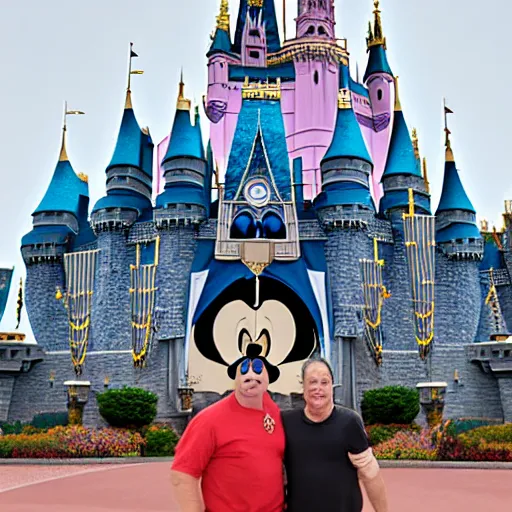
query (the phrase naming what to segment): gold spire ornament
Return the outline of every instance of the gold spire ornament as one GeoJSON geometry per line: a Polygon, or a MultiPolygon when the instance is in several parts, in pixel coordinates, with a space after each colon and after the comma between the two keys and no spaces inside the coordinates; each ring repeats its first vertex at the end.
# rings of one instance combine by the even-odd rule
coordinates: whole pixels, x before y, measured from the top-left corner
{"type": "Polygon", "coordinates": [[[386,51],[386,39],[383,35],[383,32],[381,16],[381,12],[379,9],[379,0],[374,0],[374,20],[373,33],[371,28],[371,24],[370,22],[369,34],[367,40],[367,45],[368,49],[374,46],[382,46],[386,51]]]}
{"type": "Polygon", "coordinates": [[[444,130],[446,135],[445,144],[446,149],[445,152],[445,158],[446,162],[455,162],[453,152],[451,146],[450,136],[451,132],[448,128],[448,124],[447,119],[448,114],[453,114],[453,111],[446,106],[446,100],[444,100],[444,112],[445,128],[444,130]]]}
{"type": "Polygon", "coordinates": [[[125,104],[125,109],[132,109],[131,92],[131,75],[141,75],[145,72],[141,70],[132,70],[132,59],[138,57],[137,53],[133,51],[133,44],[131,41],[130,46],[129,71],[128,76],[128,83],[125,104]]]}
{"type": "Polygon", "coordinates": [[[228,0],[221,0],[220,12],[217,18],[217,29],[225,31],[229,33],[230,31],[230,22],[229,7],[228,0]]]}
{"type": "Polygon", "coordinates": [[[430,184],[428,178],[427,165],[427,161],[425,156],[423,159],[423,176],[426,188],[427,193],[431,194],[430,193],[430,184]]]}
{"type": "Polygon", "coordinates": [[[177,103],[177,109],[179,110],[183,110],[190,111],[191,107],[191,100],[185,98],[184,91],[185,86],[183,78],[183,70],[182,68],[179,86],[179,91],[177,103]]]}
{"type": "Polygon", "coordinates": [[[398,81],[399,77],[397,76],[398,77],[394,77],[395,91],[395,99],[394,110],[395,112],[402,111],[401,102],[400,104],[399,90],[398,81]]]}
{"type": "Polygon", "coordinates": [[[419,147],[419,143],[418,139],[417,130],[416,128],[413,128],[412,133],[412,141],[415,157],[418,161],[420,158],[419,147]]]}
{"type": "Polygon", "coordinates": [[[66,149],[66,143],[67,121],[67,115],[84,115],[85,113],[81,111],[77,110],[68,110],[67,101],[65,103],[62,138],[61,149],[59,159],[60,162],[70,161],[69,160],[66,149]]]}

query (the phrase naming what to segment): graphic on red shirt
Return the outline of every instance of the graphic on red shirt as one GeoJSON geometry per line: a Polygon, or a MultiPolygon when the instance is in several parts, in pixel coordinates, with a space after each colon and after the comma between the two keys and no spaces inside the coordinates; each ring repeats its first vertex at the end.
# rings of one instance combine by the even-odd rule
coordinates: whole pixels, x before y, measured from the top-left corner
{"type": "Polygon", "coordinates": [[[283,478],[283,461],[285,442],[284,432],[279,409],[268,394],[264,395],[264,410],[249,409],[241,406],[233,394],[202,411],[190,422],[177,446],[172,469],[202,479],[202,490],[207,512],[282,512],[284,503],[283,478]],[[275,423],[273,431],[269,433],[267,414],[275,423]]]}

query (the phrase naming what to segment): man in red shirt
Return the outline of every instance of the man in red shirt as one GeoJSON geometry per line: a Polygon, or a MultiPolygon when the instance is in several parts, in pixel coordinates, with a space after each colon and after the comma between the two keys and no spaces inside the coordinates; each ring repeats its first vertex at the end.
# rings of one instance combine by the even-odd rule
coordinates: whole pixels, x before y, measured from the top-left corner
{"type": "Polygon", "coordinates": [[[235,382],[233,393],[202,411],[191,420],[177,446],[171,474],[176,498],[182,512],[282,512],[284,506],[283,463],[285,440],[279,408],[272,400],[267,391],[268,385],[279,378],[279,369],[268,362],[261,354],[262,347],[257,344],[248,344],[246,355],[228,367],[228,374],[235,382]]]}

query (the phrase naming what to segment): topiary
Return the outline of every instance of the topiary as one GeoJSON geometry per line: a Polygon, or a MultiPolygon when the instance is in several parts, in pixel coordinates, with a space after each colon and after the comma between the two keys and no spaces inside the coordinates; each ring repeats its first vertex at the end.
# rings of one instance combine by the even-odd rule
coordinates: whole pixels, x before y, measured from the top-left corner
{"type": "Polygon", "coordinates": [[[58,426],[68,426],[68,411],[61,411],[59,412],[55,412],[41,413],[34,416],[31,422],[32,426],[38,429],[44,430],[58,426]]]}
{"type": "Polygon", "coordinates": [[[401,386],[387,386],[387,387],[366,391],[363,396],[361,407],[362,414],[364,421],[367,425],[381,424],[383,425],[398,424],[407,425],[412,423],[420,411],[419,394],[417,390],[401,386]]]}
{"type": "Polygon", "coordinates": [[[156,416],[157,412],[158,395],[139,388],[131,388],[126,386],[121,389],[111,389],[97,395],[97,399],[100,414],[111,427],[138,429],[150,424],[156,416]]]}

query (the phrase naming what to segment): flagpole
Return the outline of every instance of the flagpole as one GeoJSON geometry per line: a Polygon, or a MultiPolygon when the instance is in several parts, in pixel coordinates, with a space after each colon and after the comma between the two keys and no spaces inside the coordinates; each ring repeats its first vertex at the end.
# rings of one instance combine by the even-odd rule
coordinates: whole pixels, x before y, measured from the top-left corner
{"type": "Polygon", "coordinates": [[[285,42],[287,38],[286,33],[286,0],[283,0],[283,26],[284,40],[285,42]]]}

